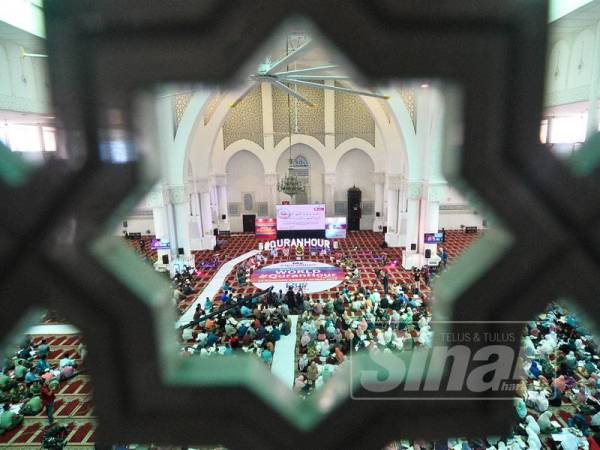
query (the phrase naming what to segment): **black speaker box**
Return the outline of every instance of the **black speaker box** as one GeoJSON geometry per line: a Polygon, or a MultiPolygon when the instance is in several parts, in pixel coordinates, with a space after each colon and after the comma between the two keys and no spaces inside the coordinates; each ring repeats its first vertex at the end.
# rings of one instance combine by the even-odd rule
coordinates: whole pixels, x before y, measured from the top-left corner
{"type": "Polygon", "coordinates": [[[221,220],[226,220],[226,216],[224,213],[221,217],[221,220]]]}
{"type": "Polygon", "coordinates": [[[213,232],[214,236],[219,236],[219,232],[218,228],[215,228],[214,230],[213,228],[213,232]]]}
{"type": "Polygon", "coordinates": [[[184,248],[178,248],[178,255],[184,255],[184,248]]]}
{"type": "Polygon", "coordinates": [[[417,247],[417,244],[415,243],[411,243],[411,248],[410,246],[411,251],[416,251],[417,247]]]}
{"type": "Polygon", "coordinates": [[[169,264],[169,255],[165,254],[163,255],[162,256],[162,263],[166,265],[169,264]]]}
{"type": "Polygon", "coordinates": [[[425,258],[431,258],[431,249],[426,249],[424,254],[425,256],[425,258]]]}
{"type": "Polygon", "coordinates": [[[388,232],[388,228],[387,226],[383,226],[382,231],[384,234],[388,232]]]}
{"type": "Polygon", "coordinates": [[[376,212],[375,216],[378,217],[382,216],[381,215],[381,213],[380,212],[376,212]]]}
{"type": "Polygon", "coordinates": [[[128,223],[125,219],[125,221],[123,221],[123,228],[127,228],[128,227],[128,223]]]}

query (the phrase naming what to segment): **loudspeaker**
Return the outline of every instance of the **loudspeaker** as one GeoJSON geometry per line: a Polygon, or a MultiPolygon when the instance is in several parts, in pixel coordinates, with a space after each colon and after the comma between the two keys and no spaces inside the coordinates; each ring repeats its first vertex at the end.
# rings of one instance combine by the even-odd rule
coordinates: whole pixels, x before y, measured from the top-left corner
{"type": "Polygon", "coordinates": [[[125,221],[123,221],[123,228],[127,228],[128,227],[128,223],[125,219],[125,221]]]}
{"type": "Polygon", "coordinates": [[[381,215],[381,213],[380,212],[376,212],[375,216],[378,217],[382,216],[381,215]]]}
{"type": "Polygon", "coordinates": [[[219,230],[218,228],[214,228],[213,231],[214,236],[219,236],[219,230]]]}
{"type": "Polygon", "coordinates": [[[411,251],[416,251],[417,247],[417,244],[415,243],[411,243],[411,248],[410,246],[411,251]]]}
{"type": "Polygon", "coordinates": [[[168,254],[164,254],[163,256],[162,254],[162,263],[166,265],[170,264],[169,263],[169,256],[168,254]]]}
{"type": "Polygon", "coordinates": [[[384,234],[388,232],[388,228],[387,226],[383,226],[382,229],[382,231],[384,234]]]}
{"type": "Polygon", "coordinates": [[[431,258],[431,249],[426,249],[424,254],[425,258],[431,258]]]}
{"type": "Polygon", "coordinates": [[[184,248],[178,248],[178,255],[184,255],[184,248]]]}
{"type": "Polygon", "coordinates": [[[221,217],[221,220],[226,220],[226,216],[224,213],[221,217]]]}

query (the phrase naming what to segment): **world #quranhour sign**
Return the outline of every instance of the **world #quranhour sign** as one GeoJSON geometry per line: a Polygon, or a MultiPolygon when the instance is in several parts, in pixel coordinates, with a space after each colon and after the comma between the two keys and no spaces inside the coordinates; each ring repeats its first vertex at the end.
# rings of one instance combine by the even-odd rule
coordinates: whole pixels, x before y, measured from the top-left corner
{"type": "Polygon", "coordinates": [[[252,284],[261,289],[266,289],[272,286],[275,293],[281,290],[285,293],[291,285],[295,289],[301,289],[305,293],[312,293],[324,291],[338,286],[345,279],[345,272],[337,267],[323,263],[308,261],[291,261],[270,265],[253,272],[250,278],[252,284]]]}

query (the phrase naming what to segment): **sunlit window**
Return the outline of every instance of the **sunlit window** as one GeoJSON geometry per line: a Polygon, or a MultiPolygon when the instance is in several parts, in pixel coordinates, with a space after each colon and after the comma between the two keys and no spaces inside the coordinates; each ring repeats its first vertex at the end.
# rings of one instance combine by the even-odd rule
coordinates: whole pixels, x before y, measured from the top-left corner
{"type": "Polygon", "coordinates": [[[570,116],[556,117],[552,118],[550,133],[550,143],[571,143],[584,142],[586,137],[587,114],[583,114],[578,116],[570,116]]]}
{"type": "Polygon", "coordinates": [[[44,147],[44,151],[56,151],[56,146],[55,129],[51,127],[42,127],[42,131],[44,147]]]}
{"type": "Polygon", "coordinates": [[[38,126],[32,125],[9,125],[8,130],[10,146],[13,151],[32,152],[38,152],[43,150],[39,128],[38,126]]]}
{"type": "Polygon", "coordinates": [[[547,142],[548,122],[547,118],[541,121],[540,132],[540,142],[544,144],[548,143],[547,142]]]}
{"type": "Polygon", "coordinates": [[[55,135],[56,131],[54,127],[34,125],[17,124],[6,122],[0,125],[0,141],[13,151],[20,152],[29,152],[56,151],[57,148],[55,135]]]}

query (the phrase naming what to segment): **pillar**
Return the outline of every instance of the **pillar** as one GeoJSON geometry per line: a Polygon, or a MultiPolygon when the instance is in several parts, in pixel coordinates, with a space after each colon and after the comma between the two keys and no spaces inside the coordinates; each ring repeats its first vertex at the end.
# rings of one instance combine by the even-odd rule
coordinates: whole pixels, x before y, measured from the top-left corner
{"type": "Polygon", "coordinates": [[[387,191],[386,189],[387,205],[386,220],[387,232],[385,235],[385,240],[389,247],[397,247],[401,246],[399,230],[399,198],[402,182],[402,177],[397,174],[389,174],[387,177],[387,191]]]}
{"type": "MultiPolygon", "coordinates": [[[[167,209],[170,207],[166,193],[160,185],[158,185],[147,195],[146,200],[147,206],[152,209],[155,234],[156,238],[164,242],[170,242],[171,238],[168,215],[167,209]]],[[[171,257],[171,249],[159,249],[157,251],[159,264],[162,260],[162,256],[166,254],[171,257]]]]}
{"type": "Polygon", "coordinates": [[[381,173],[375,173],[374,179],[375,187],[375,216],[373,224],[373,231],[377,232],[381,232],[385,223],[384,218],[383,203],[385,178],[385,174],[381,173]]]}
{"type": "Polygon", "coordinates": [[[422,186],[421,182],[410,182],[407,186],[405,194],[406,198],[406,210],[401,213],[405,231],[402,235],[401,240],[404,247],[402,267],[409,270],[415,267],[420,267],[422,263],[422,245],[423,238],[420,234],[422,206],[422,186]],[[414,243],[417,249],[413,250],[411,248],[414,243]]]}
{"type": "Polygon", "coordinates": [[[279,205],[278,198],[278,194],[277,187],[278,177],[276,173],[265,173],[265,184],[268,195],[269,201],[269,209],[271,217],[276,217],[276,205],[279,205]]]}
{"type": "Polygon", "coordinates": [[[336,177],[336,173],[324,173],[324,200],[326,208],[326,216],[335,216],[335,199],[336,177]]]}
{"type": "Polygon", "coordinates": [[[188,222],[189,222],[189,238],[191,251],[203,249],[202,242],[202,227],[200,203],[200,195],[195,190],[196,188],[193,182],[189,189],[193,192],[190,193],[190,214],[188,222]]]}
{"type": "Polygon", "coordinates": [[[202,235],[202,249],[213,249],[216,243],[216,238],[214,235],[214,225],[212,219],[210,188],[209,180],[204,180],[197,182],[197,188],[200,193],[200,207],[201,213],[202,235]]]}
{"type": "Polygon", "coordinates": [[[169,199],[172,206],[174,226],[175,226],[175,240],[176,244],[175,249],[175,256],[179,256],[178,251],[179,248],[183,248],[184,252],[183,256],[186,257],[191,254],[191,249],[189,233],[190,212],[189,207],[189,196],[184,187],[185,186],[169,186],[169,199]]]}
{"type": "Polygon", "coordinates": [[[220,231],[230,231],[230,224],[228,216],[228,205],[227,182],[227,177],[223,174],[215,175],[214,178],[216,189],[216,202],[217,220],[216,222],[220,231]]]}
{"type": "Polygon", "coordinates": [[[163,240],[168,240],[168,233],[167,214],[165,210],[165,206],[159,206],[152,208],[154,227],[156,239],[163,240]]]}

